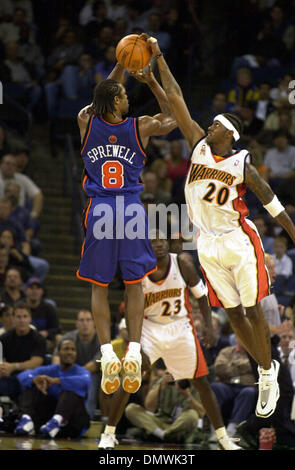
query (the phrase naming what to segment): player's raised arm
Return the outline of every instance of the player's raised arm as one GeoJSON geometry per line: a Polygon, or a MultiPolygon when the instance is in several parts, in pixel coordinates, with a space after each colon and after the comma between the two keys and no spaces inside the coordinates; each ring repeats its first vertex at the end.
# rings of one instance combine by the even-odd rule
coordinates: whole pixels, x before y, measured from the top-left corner
{"type": "Polygon", "coordinates": [[[124,68],[117,62],[113,69],[110,73],[107,79],[112,79],[117,81],[123,84],[124,82],[124,68]]]}
{"type": "MultiPolygon", "coordinates": [[[[155,77],[152,71],[150,63],[147,70],[140,70],[135,72],[131,72],[130,75],[140,82],[147,84],[151,91],[154,95],[159,105],[161,112],[166,115],[172,116],[172,112],[171,107],[169,101],[165,92],[155,77]]],[[[159,115],[155,116],[156,117],[159,115]]]]}
{"type": "Polygon", "coordinates": [[[254,166],[250,164],[246,163],[245,178],[245,182],[248,186],[262,203],[265,209],[269,212],[271,216],[275,218],[280,225],[284,228],[291,238],[295,244],[295,227],[292,221],[282,205],[268,184],[259,174],[254,166]]]}
{"type": "Polygon", "coordinates": [[[147,40],[151,47],[153,56],[156,58],[162,84],[170,104],[172,112],[175,117],[178,126],[191,147],[205,135],[204,131],[191,117],[183,96],[181,89],[171,72],[159,48],[158,41],[154,38],[151,37],[147,40]]]}

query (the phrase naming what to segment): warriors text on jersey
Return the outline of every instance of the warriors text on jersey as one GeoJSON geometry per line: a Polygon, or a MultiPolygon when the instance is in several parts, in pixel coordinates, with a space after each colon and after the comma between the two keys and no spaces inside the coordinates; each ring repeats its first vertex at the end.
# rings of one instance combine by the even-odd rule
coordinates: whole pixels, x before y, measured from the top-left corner
{"type": "Polygon", "coordinates": [[[206,138],[203,138],[195,147],[192,153],[191,164],[189,172],[186,180],[185,193],[190,218],[195,225],[200,228],[201,232],[216,235],[230,232],[238,227],[248,213],[247,207],[242,198],[246,191],[246,186],[244,183],[245,162],[251,159],[248,150],[240,150],[229,156],[221,158],[213,155],[210,147],[206,142],[206,138]]]}
{"type": "Polygon", "coordinates": [[[81,152],[85,166],[85,176],[83,182],[83,187],[88,197],[95,197],[99,195],[113,195],[125,193],[137,193],[143,190],[143,185],[139,183],[139,175],[145,163],[145,159],[146,155],[143,150],[140,140],[138,129],[138,120],[135,118],[127,118],[120,122],[114,124],[106,122],[101,118],[96,116],[92,116],[89,122],[81,152]]]}
{"type": "Polygon", "coordinates": [[[190,306],[187,295],[187,286],[180,271],[177,259],[177,254],[170,254],[170,264],[169,271],[166,277],[163,281],[155,282],[151,281],[149,277],[146,277],[142,282],[144,297],[144,314],[145,318],[157,323],[170,323],[187,316],[190,311],[190,306]]]}

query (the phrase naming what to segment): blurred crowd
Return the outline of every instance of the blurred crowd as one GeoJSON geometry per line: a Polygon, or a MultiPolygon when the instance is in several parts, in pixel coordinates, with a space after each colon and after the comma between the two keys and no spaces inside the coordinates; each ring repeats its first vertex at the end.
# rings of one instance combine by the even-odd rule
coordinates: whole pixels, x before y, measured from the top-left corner
{"type": "MultiPolygon", "coordinates": [[[[171,69],[181,84],[191,83],[189,93],[198,98],[197,103],[186,96],[193,117],[206,131],[216,114],[230,111],[239,114],[244,124],[244,132],[236,148],[247,148],[259,173],[271,185],[295,224],[295,96],[295,66],[295,2],[268,0],[226,2],[145,0],[74,0],[70,2],[57,0],[2,0],[0,7],[0,77],[4,93],[31,113],[35,122],[53,127],[57,120],[69,119],[75,122],[78,111],[91,102],[93,87],[108,76],[116,61],[115,50],[117,42],[127,34],[145,32],[156,37],[171,69]],[[213,91],[204,95],[204,84],[207,80],[215,84],[213,91]]],[[[88,415],[92,419],[98,414],[102,419],[108,415],[107,398],[99,392],[99,347],[91,312],[84,310],[77,312],[76,330],[64,334],[58,320],[58,305],[46,294],[46,276],[50,267],[42,252],[42,247],[38,236],[44,200],[42,190],[31,176],[30,145],[15,145],[5,121],[0,121],[0,340],[4,346],[4,360],[0,367],[0,396],[8,396],[20,406],[24,417],[31,404],[32,396],[19,399],[23,386],[57,387],[53,398],[64,405],[65,399],[61,392],[66,390],[83,398],[88,415]],[[58,367],[67,370],[67,361],[86,370],[84,390],[76,390],[74,382],[66,386],[55,381],[58,367]],[[40,383],[37,372],[50,378],[40,383]],[[30,376],[27,372],[36,369],[36,373],[30,376]]],[[[273,255],[276,271],[272,288],[278,302],[281,323],[285,325],[277,334],[282,359],[289,355],[288,345],[295,337],[295,250],[288,236],[265,211],[252,192],[248,191],[245,196],[249,209],[249,217],[256,225],[266,252],[273,255]]],[[[148,161],[142,176],[144,187],[141,197],[146,209],[152,204],[185,204],[184,184],[191,149],[176,129],[166,138],[151,138],[147,148],[148,161]]],[[[238,383],[247,388],[249,410],[245,413],[251,415],[254,399],[254,380],[248,357],[232,335],[225,313],[215,309],[212,320],[216,337],[214,346],[205,352],[212,384],[221,404],[224,395],[220,383],[233,385],[236,376],[234,361],[246,362],[246,380],[238,383]],[[223,364],[233,361],[229,376],[224,375],[223,364]]],[[[162,363],[158,364],[130,405],[121,425],[122,434],[132,424],[140,406],[151,412],[157,406],[149,401],[149,393],[158,386],[170,393],[163,416],[168,419],[181,397],[182,403],[188,396],[188,386],[174,384],[162,363]],[[171,382],[175,388],[174,396],[166,385],[171,382]]],[[[125,84],[130,100],[132,116],[146,113],[143,102],[154,108],[153,98],[147,87],[125,74],[125,84]]],[[[113,341],[122,352],[127,339],[122,321],[124,309],[122,305],[113,322],[113,341]]],[[[206,429],[206,418],[200,404],[196,428],[184,439],[198,439],[198,431],[206,429]]],[[[192,300],[195,325],[201,339],[203,326],[197,303],[192,300]]],[[[80,435],[90,424],[85,422],[84,430],[75,428],[75,419],[68,435],[80,435]]],[[[225,405],[224,412],[234,434],[236,427],[225,405]]],[[[170,251],[182,251],[181,243],[175,242],[170,251]]],[[[290,370],[295,388],[294,363],[290,370]]],[[[198,267],[197,248],[192,254],[198,267]]],[[[66,397],[74,407],[75,399],[66,397]]],[[[78,367],[77,376],[84,375],[78,367]]],[[[140,430],[141,439],[146,435],[140,430]]]]}

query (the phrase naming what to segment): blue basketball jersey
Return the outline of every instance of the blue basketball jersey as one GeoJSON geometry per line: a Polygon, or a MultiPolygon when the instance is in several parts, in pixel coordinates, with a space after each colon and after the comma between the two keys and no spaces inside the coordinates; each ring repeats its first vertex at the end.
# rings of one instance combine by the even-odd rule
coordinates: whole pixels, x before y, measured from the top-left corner
{"type": "Polygon", "coordinates": [[[93,197],[107,195],[114,195],[130,193],[140,193],[143,189],[143,185],[139,181],[140,174],[145,163],[146,155],[142,148],[138,130],[138,120],[135,118],[127,118],[120,122],[115,124],[108,123],[101,118],[96,116],[91,116],[82,146],[81,154],[83,158],[85,167],[85,174],[83,180],[83,187],[85,192],[88,197],[93,197]]]}

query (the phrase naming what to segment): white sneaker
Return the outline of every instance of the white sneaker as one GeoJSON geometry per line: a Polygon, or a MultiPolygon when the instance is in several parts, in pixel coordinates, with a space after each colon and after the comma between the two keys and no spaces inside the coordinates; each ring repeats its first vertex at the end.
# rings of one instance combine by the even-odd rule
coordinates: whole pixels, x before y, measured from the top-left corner
{"type": "Polygon", "coordinates": [[[226,436],[218,440],[217,450],[242,450],[242,448],[234,443],[240,441],[240,439],[238,438],[232,438],[228,436],[226,436]]]}
{"type": "Polygon", "coordinates": [[[122,386],[125,391],[129,393],[135,393],[140,388],[141,384],[141,368],[142,358],[140,352],[128,351],[125,356],[123,363],[123,367],[125,374],[123,378],[122,386]]]}
{"type": "Polygon", "coordinates": [[[120,361],[114,351],[109,352],[111,353],[104,353],[101,358],[100,362],[101,362],[102,377],[101,382],[101,387],[104,393],[109,394],[116,392],[120,385],[120,379],[118,374],[121,371],[122,365],[120,361]]]}
{"type": "Polygon", "coordinates": [[[114,449],[115,445],[118,445],[118,442],[115,436],[115,434],[106,434],[102,433],[100,437],[100,441],[98,447],[98,449],[103,449],[110,450],[114,449]]]}
{"type": "Polygon", "coordinates": [[[280,365],[278,361],[272,360],[271,368],[269,373],[265,373],[262,368],[258,366],[259,378],[258,386],[259,390],[258,400],[255,413],[257,417],[263,418],[267,418],[272,415],[275,410],[277,401],[279,399],[280,393],[279,386],[277,380],[280,365]]]}

